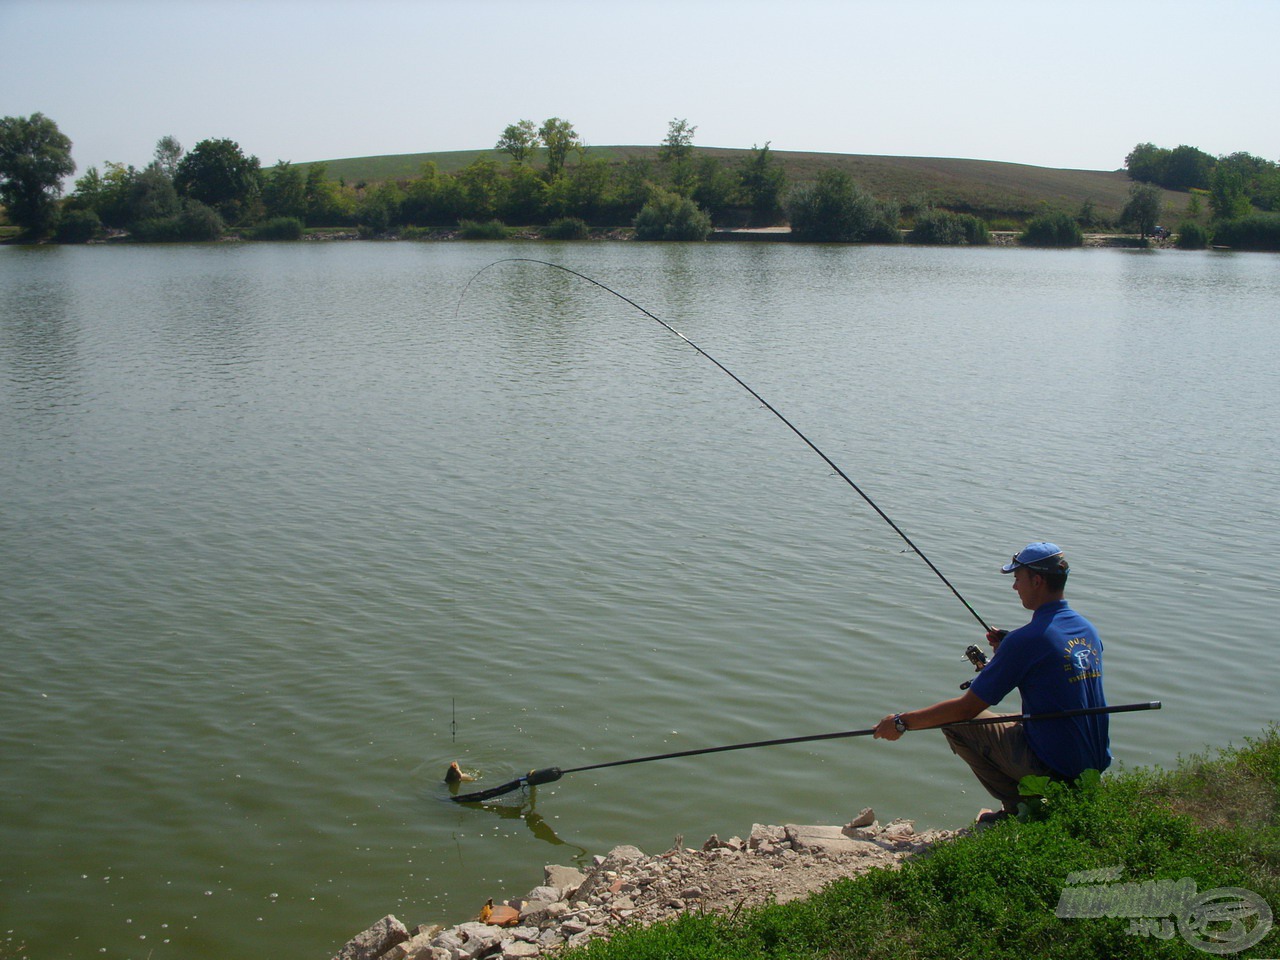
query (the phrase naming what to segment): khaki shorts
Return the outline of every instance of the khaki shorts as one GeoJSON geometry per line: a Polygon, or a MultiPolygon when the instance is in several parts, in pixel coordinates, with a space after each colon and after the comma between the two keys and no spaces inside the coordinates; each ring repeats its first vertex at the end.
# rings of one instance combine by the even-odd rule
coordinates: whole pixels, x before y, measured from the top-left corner
{"type": "MultiPolygon", "coordinates": [[[[1015,813],[1021,797],[1018,788],[1019,781],[1026,776],[1057,776],[1055,772],[1034,753],[1026,737],[1024,723],[1016,722],[943,727],[943,731],[954,753],[966,761],[985,789],[999,801],[1006,812],[1015,813]]],[[[1013,716],[1018,714],[998,714],[984,710],[978,717],[1013,716]]]]}

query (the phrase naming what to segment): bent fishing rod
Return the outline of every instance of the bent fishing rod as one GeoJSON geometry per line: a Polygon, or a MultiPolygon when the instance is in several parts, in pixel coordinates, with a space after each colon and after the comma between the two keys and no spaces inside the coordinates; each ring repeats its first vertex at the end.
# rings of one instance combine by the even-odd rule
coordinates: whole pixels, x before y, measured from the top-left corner
{"type": "MultiPolygon", "coordinates": [[[[480,802],[504,795],[526,786],[532,787],[557,781],[567,774],[592,770],[686,757],[779,745],[868,736],[874,735],[876,727],[857,730],[768,740],[689,750],[564,769],[555,766],[533,770],[523,776],[488,789],[452,796],[451,800],[458,803],[480,802]]],[[[987,717],[980,717],[927,729],[943,729],[947,727],[983,725],[997,723],[1045,721],[1097,715],[1161,709],[1162,701],[1149,701],[1122,705],[1072,709],[1058,712],[987,717]]]]}
{"type": "Polygon", "coordinates": [[[554,268],[585,281],[622,300],[686,343],[745,390],[792,431],[874,510],[947,587],[987,632],[993,630],[941,571],[884,510],[837,464],[802,431],[766,399],[720,361],[671,325],[628,297],[591,277],[567,267],[535,258],[514,257],[497,260],[480,269],[468,282],[459,298],[455,313],[455,320],[468,290],[479,276],[492,267],[506,263],[532,263],[554,268]]]}

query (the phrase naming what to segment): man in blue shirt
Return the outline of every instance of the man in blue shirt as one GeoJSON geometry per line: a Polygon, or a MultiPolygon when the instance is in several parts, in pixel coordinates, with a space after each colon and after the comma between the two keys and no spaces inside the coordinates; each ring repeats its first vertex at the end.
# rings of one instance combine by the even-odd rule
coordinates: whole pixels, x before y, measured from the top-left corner
{"type": "MultiPolygon", "coordinates": [[[[1063,596],[1069,567],[1059,546],[1040,541],[1021,550],[1001,571],[1013,574],[1013,587],[1025,608],[1034,612],[1030,623],[1010,632],[992,630],[987,637],[996,653],[963,695],[918,710],[887,716],[876,727],[875,738],[896,741],[905,731],[935,727],[981,716],[997,716],[987,708],[998,703],[1016,687],[1022,696],[1022,714],[1050,713],[1105,705],[1102,683],[1102,644],[1093,625],[1069,607],[1063,596]]],[[[982,813],[980,820],[998,819],[1016,811],[1019,800],[1018,781],[1029,775],[1075,780],[1085,769],[1105,770],[1111,761],[1106,714],[1054,720],[948,727],[944,732],[954,752],[965,760],[990,794],[1001,802],[1001,811],[982,813]]]]}

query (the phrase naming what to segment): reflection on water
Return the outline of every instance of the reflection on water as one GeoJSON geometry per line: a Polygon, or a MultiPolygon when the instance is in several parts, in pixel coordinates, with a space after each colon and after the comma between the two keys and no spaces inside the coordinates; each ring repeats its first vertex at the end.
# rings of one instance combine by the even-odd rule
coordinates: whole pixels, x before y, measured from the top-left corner
{"type": "Polygon", "coordinates": [[[474,805],[474,809],[483,810],[486,814],[495,815],[503,820],[521,820],[537,840],[553,846],[569,846],[572,853],[568,854],[574,863],[580,863],[590,857],[586,848],[575,844],[571,844],[560,838],[550,824],[536,810],[537,795],[538,787],[528,787],[520,794],[516,795],[516,802],[505,801],[501,802],[492,801],[474,805]]]}
{"type": "Polygon", "coordinates": [[[754,822],[844,822],[863,807],[949,827],[985,802],[940,739],[809,743],[588,772],[478,806],[450,803],[438,779],[451,758],[495,783],[554,762],[566,769],[702,747],[868,726],[890,711],[950,695],[966,674],[961,654],[982,632],[946,588],[820,460],[726,376],[636,310],[564,272],[522,263],[476,272],[500,256],[543,257],[597,278],[663,318],[755,387],[867,491],[993,625],[1015,626],[1023,615],[997,565],[1022,543],[1047,538],[1069,549],[1076,605],[1101,627],[1112,702],[1164,700],[1164,711],[1113,722],[1114,752],[1124,764],[1160,763],[1240,736],[1239,717],[1270,718],[1277,666],[1270,645],[1272,573],[1255,558],[1280,554],[1274,306],[1280,286],[1274,258],[1208,254],[729,245],[406,244],[0,249],[0,657],[5,665],[0,710],[0,929],[57,957],[321,956],[390,910],[409,923],[459,921],[487,898],[523,895],[549,859],[581,861],[621,843],[665,850],[672,836],[743,832],[754,822]]]}

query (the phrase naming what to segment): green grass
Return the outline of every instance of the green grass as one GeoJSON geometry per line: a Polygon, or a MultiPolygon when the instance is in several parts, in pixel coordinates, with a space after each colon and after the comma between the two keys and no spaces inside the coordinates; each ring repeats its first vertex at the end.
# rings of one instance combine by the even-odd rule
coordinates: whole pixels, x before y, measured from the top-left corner
{"type": "MultiPolygon", "coordinates": [[[[1087,199],[1093,202],[1098,215],[1114,219],[1127,201],[1131,182],[1123,170],[1103,171],[1048,168],[1008,162],[950,158],[899,157],[772,150],[770,155],[782,166],[791,185],[815,181],[823,169],[842,169],[875,198],[925,204],[991,219],[1004,217],[1024,222],[1048,207],[1076,214],[1087,199]]],[[[509,157],[501,151],[490,149],[325,160],[327,177],[352,185],[387,180],[408,180],[418,176],[424,162],[433,161],[441,173],[454,173],[483,156],[505,165],[509,157]]],[[[590,146],[589,155],[619,166],[631,159],[657,161],[658,148],[646,146],[590,146]]],[[[700,147],[694,153],[735,163],[751,152],[743,149],[700,147]]],[[[1187,206],[1188,194],[1165,191],[1166,218],[1172,220],[1187,206]]],[[[540,152],[530,161],[539,170],[544,165],[540,152]]],[[[304,172],[309,163],[297,163],[296,167],[304,172]]]]}
{"type": "MultiPolygon", "coordinates": [[[[1230,886],[1251,891],[1280,912],[1280,733],[1274,725],[1261,737],[1213,758],[1192,757],[1171,772],[1136,770],[1110,776],[1093,788],[1051,787],[1046,802],[1024,821],[1010,820],[979,834],[942,844],[896,871],[882,870],[834,883],[806,900],[768,906],[736,916],[686,915],[674,922],[645,929],[624,929],[612,938],[563,955],[566,960],[717,960],[726,956],[746,960],[923,960],[927,958],[983,958],[989,960],[1210,957],[1179,935],[1169,939],[1132,935],[1128,917],[1060,918],[1054,913],[1070,872],[1123,866],[1122,883],[1193,879],[1199,892],[1230,886]]],[[[1242,957],[1280,956],[1280,932],[1275,929],[1242,957]]]]}

